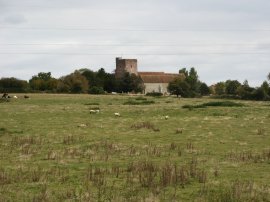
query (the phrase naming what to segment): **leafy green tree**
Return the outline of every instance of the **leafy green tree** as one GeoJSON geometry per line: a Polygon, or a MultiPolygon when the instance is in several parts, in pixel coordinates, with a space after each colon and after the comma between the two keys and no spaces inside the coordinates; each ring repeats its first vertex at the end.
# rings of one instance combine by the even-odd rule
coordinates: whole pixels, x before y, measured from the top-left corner
{"type": "Polygon", "coordinates": [[[252,99],[252,93],[255,89],[249,86],[248,82],[249,81],[245,80],[242,85],[240,85],[237,89],[237,90],[236,94],[242,99],[249,100],[247,99],[252,99]]]}
{"type": "Polygon", "coordinates": [[[13,77],[9,78],[1,78],[0,81],[0,90],[3,94],[5,92],[10,93],[14,93],[27,92],[29,87],[28,82],[23,80],[18,79],[13,77]]]}
{"type": "Polygon", "coordinates": [[[137,92],[142,92],[144,88],[143,87],[143,83],[142,78],[134,74],[130,74],[126,72],[123,78],[119,79],[118,80],[118,92],[125,92],[125,93],[130,92],[139,93],[137,92]]]}
{"type": "Polygon", "coordinates": [[[97,86],[96,74],[97,73],[93,71],[88,69],[80,69],[79,72],[88,80],[89,88],[93,86],[97,86]]]}
{"type": "MultiPolygon", "coordinates": [[[[114,74],[107,74],[106,79],[105,78],[103,89],[107,92],[111,93],[112,92],[116,92],[117,90],[118,83],[117,82],[114,74]]],[[[140,85],[142,85],[141,83],[140,85]]]]}
{"type": "Polygon", "coordinates": [[[236,80],[227,80],[225,83],[225,93],[229,95],[235,95],[237,94],[237,90],[241,85],[241,83],[236,80]]]}
{"type": "Polygon", "coordinates": [[[185,68],[180,69],[179,71],[179,75],[182,75],[182,78],[179,80],[183,79],[182,81],[178,81],[176,82],[176,80],[172,82],[171,86],[170,84],[170,89],[173,88],[177,91],[173,91],[171,92],[178,92],[182,91],[181,96],[190,97],[195,97],[199,95],[200,94],[200,90],[201,82],[199,81],[199,77],[194,67],[192,67],[189,71],[185,68]],[[178,84],[179,89],[177,90],[176,89],[176,83],[178,84]],[[185,89],[184,90],[184,91],[181,90],[185,89]],[[186,85],[187,84],[189,85],[186,85]]]}
{"type": "Polygon", "coordinates": [[[89,88],[87,79],[78,71],[75,71],[75,72],[66,76],[62,77],[59,79],[58,88],[58,92],[75,93],[87,93],[89,88]]]}
{"type": "Polygon", "coordinates": [[[267,81],[264,81],[262,85],[261,86],[261,87],[264,91],[268,93],[269,89],[269,85],[267,81]]]}
{"type": "Polygon", "coordinates": [[[200,94],[203,96],[211,94],[210,93],[210,89],[207,85],[206,83],[201,83],[200,87],[199,88],[200,94]]]}
{"type": "Polygon", "coordinates": [[[46,72],[41,72],[37,74],[39,75],[34,75],[29,81],[30,86],[33,90],[42,91],[47,91],[45,90],[51,91],[55,91],[57,89],[58,81],[58,80],[52,77],[50,72],[44,73],[46,72]]]}
{"type": "Polygon", "coordinates": [[[215,84],[214,91],[215,89],[215,94],[217,95],[221,95],[225,94],[225,83],[223,82],[217,82],[219,83],[215,84]]]}
{"type": "Polygon", "coordinates": [[[199,87],[200,83],[198,77],[199,79],[197,72],[194,67],[192,67],[189,72],[188,76],[186,77],[186,81],[190,86],[190,88],[193,94],[195,94],[199,92],[199,87]]]}
{"type": "Polygon", "coordinates": [[[179,74],[182,74],[186,77],[188,77],[189,74],[186,68],[183,68],[179,70],[179,74]]]}
{"type": "Polygon", "coordinates": [[[184,77],[181,75],[178,76],[178,77],[173,80],[173,81],[169,83],[168,87],[168,91],[172,94],[177,96],[177,97],[181,96],[182,97],[189,97],[190,91],[190,85],[185,81],[185,77],[184,77]]]}
{"type": "MultiPolygon", "coordinates": [[[[117,84],[114,74],[106,73],[104,69],[102,68],[95,72],[94,71],[87,69],[83,69],[79,70],[84,77],[88,80],[89,85],[89,89],[93,88],[94,87],[98,87],[93,89],[95,89],[99,88],[100,90],[101,88],[107,92],[110,92],[117,91],[117,84]]],[[[92,90],[88,91],[90,92],[91,91],[92,93],[92,90]]]]}
{"type": "Polygon", "coordinates": [[[269,100],[269,96],[263,87],[261,87],[257,88],[257,89],[253,91],[252,96],[252,97],[254,100],[263,101],[269,100]]]}

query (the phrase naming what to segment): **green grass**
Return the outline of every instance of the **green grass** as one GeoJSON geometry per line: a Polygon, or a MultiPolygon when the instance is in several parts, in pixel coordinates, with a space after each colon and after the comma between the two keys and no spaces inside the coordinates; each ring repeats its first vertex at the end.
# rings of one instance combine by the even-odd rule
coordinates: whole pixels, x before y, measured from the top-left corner
{"type": "Polygon", "coordinates": [[[8,102],[0,103],[0,201],[158,201],[269,201],[270,161],[270,112],[266,102],[236,101],[225,102],[221,100],[213,103],[211,99],[177,99],[173,97],[159,98],[152,98],[109,95],[70,95],[30,94],[31,99],[19,99],[8,102]],[[139,102],[154,101],[150,104],[122,105],[131,101],[139,102]],[[187,110],[181,107],[186,105],[195,106],[207,106],[202,108],[195,107],[191,110],[187,110]],[[94,114],[89,113],[90,108],[101,108],[100,113],[94,114]],[[121,117],[114,117],[115,112],[121,113],[121,117]],[[229,103],[234,103],[245,107],[239,107],[229,103]]]}

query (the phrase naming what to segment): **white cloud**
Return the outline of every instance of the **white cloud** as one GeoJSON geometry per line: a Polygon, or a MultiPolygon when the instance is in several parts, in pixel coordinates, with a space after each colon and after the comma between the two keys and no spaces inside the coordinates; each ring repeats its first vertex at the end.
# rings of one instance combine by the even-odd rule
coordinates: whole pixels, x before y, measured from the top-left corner
{"type": "Polygon", "coordinates": [[[270,17],[270,2],[266,0],[240,0],[236,1],[230,0],[192,0],[188,1],[180,0],[145,0],[137,1],[117,0],[113,1],[105,0],[28,0],[24,1],[18,0],[0,0],[0,66],[1,76],[12,76],[27,79],[41,71],[51,71],[53,75],[58,77],[69,73],[77,68],[86,67],[96,70],[102,66],[109,72],[113,72],[116,56],[131,57],[138,58],[140,71],[161,71],[176,72],[182,67],[190,67],[195,66],[199,73],[201,79],[209,83],[229,79],[237,79],[242,80],[247,78],[251,84],[258,85],[264,80],[269,71],[270,17]],[[6,54],[8,53],[36,53],[32,54],[6,54]],[[43,55],[37,53],[50,53],[43,55]],[[115,46],[103,46],[108,44],[115,46]]]}

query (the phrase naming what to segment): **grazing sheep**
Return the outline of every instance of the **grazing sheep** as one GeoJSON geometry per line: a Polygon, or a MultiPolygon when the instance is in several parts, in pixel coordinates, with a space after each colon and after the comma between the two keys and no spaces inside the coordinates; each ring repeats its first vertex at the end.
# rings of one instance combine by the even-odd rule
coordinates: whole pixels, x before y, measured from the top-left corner
{"type": "Polygon", "coordinates": [[[30,97],[26,95],[24,95],[25,100],[26,99],[29,99],[30,97]]]}
{"type": "Polygon", "coordinates": [[[166,120],[170,118],[169,117],[167,114],[165,117],[166,120]]]}
{"type": "Polygon", "coordinates": [[[120,113],[116,112],[118,113],[114,113],[114,114],[116,117],[120,117],[120,113]]]}
{"type": "Polygon", "coordinates": [[[95,110],[91,109],[93,110],[90,110],[90,114],[97,114],[101,111],[99,109],[95,110]]]}
{"type": "Polygon", "coordinates": [[[15,99],[19,98],[15,95],[15,96],[12,97],[15,99]]]}

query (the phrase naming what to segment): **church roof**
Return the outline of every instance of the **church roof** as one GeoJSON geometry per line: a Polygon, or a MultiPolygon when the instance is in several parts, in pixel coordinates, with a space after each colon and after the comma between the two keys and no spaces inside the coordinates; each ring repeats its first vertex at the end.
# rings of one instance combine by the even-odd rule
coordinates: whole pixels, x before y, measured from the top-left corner
{"type": "Polygon", "coordinates": [[[178,76],[180,74],[175,74],[160,72],[138,72],[139,75],[142,79],[144,83],[167,83],[171,82],[174,78],[178,76]]]}

